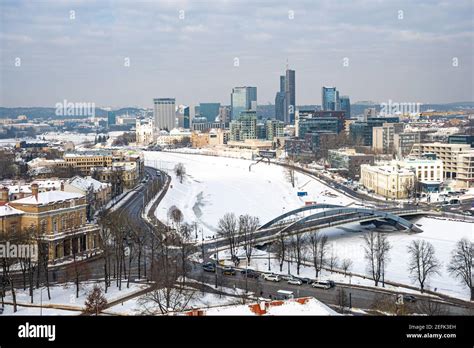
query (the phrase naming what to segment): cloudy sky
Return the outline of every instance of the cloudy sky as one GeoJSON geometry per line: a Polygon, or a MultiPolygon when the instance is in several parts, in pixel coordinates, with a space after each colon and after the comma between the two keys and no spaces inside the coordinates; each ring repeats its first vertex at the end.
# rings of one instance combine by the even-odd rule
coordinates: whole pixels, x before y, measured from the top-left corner
{"type": "Polygon", "coordinates": [[[152,97],[175,97],[178,103],[193,105],[202,102],[230,103],[230,93],[233,86],[258,86],[258,104],[272,103],[288,59],[289,67],[296,70],[297,104],[321,104],[321,85],[337,86],[341,94],[350,95],[352,102],[363,100],[425,103],[434,102],[473,101],[474,29],[473,1],[397,0],[316,0],[300,1],[256,0],[134,1],[0,0],[0,106],[51,106],[65,99],[75,102],[93,102],[100,106],[133,106],[152,107],[152,97]],[[234,66],[235,57],[240,66],[234,66]]]}

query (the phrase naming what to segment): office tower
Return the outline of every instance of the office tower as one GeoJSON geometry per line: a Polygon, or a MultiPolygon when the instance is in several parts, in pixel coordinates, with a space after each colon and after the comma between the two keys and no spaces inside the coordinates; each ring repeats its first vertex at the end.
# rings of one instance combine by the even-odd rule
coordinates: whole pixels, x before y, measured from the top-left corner
{"type": "Polygon", "coordinates": [[[322,87],[322,107],[323,111],[339,111],[340,109],[340,104],[339,93],[335,87],[322,87]]]}
{"type": "Polygon", "coordinates": [[[155,126],[157,130],[166,130],[170,131],[176,127],[175,98],[153,98],[154,104],[154,116],[155,126]]]}
{"type": "Polygon", "coordinates": [[[178,127],[188,129],[190,128],[190,107],[185,105],[179,105],[176,110],[176,114],[178,121],[178,127]]]}
{"type": "Polygon", "coordinates": [[[276,93],[275,100],[275,117],[277,120],[284,121],[285,113],[285,76],[280,76],[280,90],[276,93]]]}
{"type": "Polygon", "coordinates": [[[350,118],[351,116],[350,100],[349,96],[341,96],[340,99],[340,109],[341,111],[345,111],[346,118],[350,118]]]}
{"type": "MultiPolygon", "coordinates": [[[[296,102],[295,97],[295,70],[286,69],[286,75],[284,80],[285,92],[285,98],[284,105],[285,103],[284,114],[284,122],[288,124],[290,123],[294,123],[295,119],[296,102]]],[[[280,84],[281,82],[281,76],[280,78],[280,84]]]]}
{"type": "Polygon", "coordinates": [[[257,122],[256,111],[248,110],[250,111],[242,111],[239,117],[230,123],[230,141],[244,141],[247,139],[257,139],[257,122]]]}
{"type": "Polygon", "coordinates": [[[115,111],[107,111],[107,115],[108,127],[109,127],[116,124],[116,115],[115,111]]]}
{"type": "Polygon", "coordinates": [[[230,118],[231,110],[230,106],[221,106],[219,109],[219,121],[226,124],[230,122],[230,118]]]}
{"type": "Polygon", "coordinates": [[[219,115],[220,103],[200,103],[199,108],[200,117],[204,117],[208,120],[207,121],[211,123],[216,121],[216,119],[219,115]]]}
{"type": "Polygon", "coordinates": [[[236,119],[239,117],[241,112],[251,110],[256,111],[257,105],[257,87],[249,87],[243,86],[245,87],[237,87],[233,88],[231,95],[231,115],[232,119],[236,119]]]}

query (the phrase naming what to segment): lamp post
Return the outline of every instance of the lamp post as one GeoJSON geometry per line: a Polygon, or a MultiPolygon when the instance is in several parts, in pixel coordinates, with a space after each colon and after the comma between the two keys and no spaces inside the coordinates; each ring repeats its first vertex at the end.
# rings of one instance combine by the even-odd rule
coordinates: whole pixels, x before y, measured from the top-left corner
{"type": "Polygon", "coordinates": [[[217,290],[218,286],[218,281],[217,277],[218,269],[218,255],[217,244],[217,240],[214,235],[213,238],[214,240],[215,238],[215,242],[216,258],[215,275],[215,287],[217,290]]]}
{"type": "Polygon", "coordinates": [[[40,291],[40,316],[42,316],[42,296],[43,288],[41,288],[40,291]]]}

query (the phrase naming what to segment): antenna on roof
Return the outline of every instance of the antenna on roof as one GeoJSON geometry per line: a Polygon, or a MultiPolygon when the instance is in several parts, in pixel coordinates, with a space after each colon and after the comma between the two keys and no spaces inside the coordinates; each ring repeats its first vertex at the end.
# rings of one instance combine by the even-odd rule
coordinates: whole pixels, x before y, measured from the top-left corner
{"type": "Polygon", "coordinates": [[[286,70],[290,69],[289,68],[288,57],[286,60],[286,70]]]}

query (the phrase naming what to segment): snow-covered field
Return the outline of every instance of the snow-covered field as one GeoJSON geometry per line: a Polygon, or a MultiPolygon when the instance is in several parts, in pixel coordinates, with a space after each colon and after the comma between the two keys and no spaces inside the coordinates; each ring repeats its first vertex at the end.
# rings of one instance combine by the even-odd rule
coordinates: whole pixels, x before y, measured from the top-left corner
{"type": "Polygon", "coordinates": [[[145,158],[146,164],[167,171],[172,178],[172,185],[156,211],[156,216],[166,223],[169,207],[176,206],[184,213],[184,221],[191,224],[195,222],[203,228],[204,236],[210,237],[215,234],[218,221],[225,213],[232,212],[237,215],[246,214],[258,216],[262,224],[287,211],[301,207],[308,201],[345,205],[352,204],[353,200],[327,187],[306,175],[296,173],[296,181],[294,189],[285,178],[284,168],[278,166],[261,163],[252,166],[249,172],[249,166],[255,162],[248,160],[198,155],[170,153],[166,152],[145,152],[145,158]],[[186,176],[181,184],[174,174],[173,169],[177,163],[183,163],[186,169],[186,176]],[[297,197],[297,191],[305,191],[309,194],[304,197],[297,197]]]}
{"type": "MultiPolygon", "coordinates": [[[[40,305],[41,301],[43,305],[52,305],[58,308],[43,308],[42,315],[78,315],[83,307],[88,294],[97,283],[104,291],[104,283],[90,282],[83,282],[80,286],[78,299],[76,296],[76,288],[74,283],[67,283],[50,287],[51,300],[48,299],[46,287],[34,290],[34,305],[40,305]],[[68,308],[73,309],[68,311],[68,308]]],[[[113,281],[108,289],[107,294],[103,291],[105,298],[106,296],[108,303],[117,300],[125,296],[130,295],[148,286],[145,284],[130,283],[130,288],[126,288],[126,281],[124,281],[120,291],[113,281]]],[[[13,314],[12,306],[7,306],[4,315],[40,315],[40,307],[33,308],[18,306],[19,311],[13,314]]],[[[17,290],[16,295],[18,304],[30,304],[29,290],[17,290]]],[[[10,291],[5,298],[5,302],[12,302],[12,297],[10,291]]]]}

